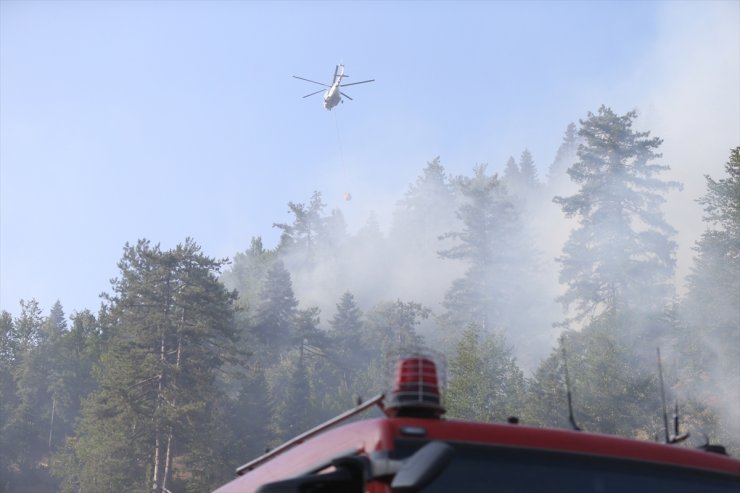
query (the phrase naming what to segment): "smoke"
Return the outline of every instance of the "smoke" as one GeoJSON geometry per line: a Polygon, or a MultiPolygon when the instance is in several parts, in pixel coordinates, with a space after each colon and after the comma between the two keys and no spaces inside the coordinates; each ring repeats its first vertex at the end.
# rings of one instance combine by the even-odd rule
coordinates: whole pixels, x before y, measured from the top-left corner
{"type": "MultiPolygon", "coordinates": [[[[668,192],[663,209],[667,222],[677,230],[677,266],[674,285],[679,294],[685,294],[685,278],[693,264],[693,246],[705,228],[697,199],[706,193],[704,174],[720,178],[730,150],[740,139],[740,36],[738,32],[739,3],[669,3],[662,7],[655,44],[647,47],[642,60],[636,60],[635,70],[617,84],[637,94],[630,104],[638,109],[637,127],[663,139],[661,163],[672,168],[659,178],[683,183],[683,190],[668,192]]],[[[344,235],[337,236],[340,242],[307,262],[303,252],[294,252],[286,260],[301,307],[320,306],[323,325],[333,316],[336,304],[344,292],[351,291],[365,312],[381,301],[415,301],[431,308],[436,316],[444,312],[442,302],[453,281],[464,276],[466,264],[441,257],[436,253],[450,246],[450,240],[438,240],[441,234],[459,230],[460,224],[448,212],[456,210],[460,203],[445,201],[427,205],[426,222],[403,221],[403,197],[423,170],[424,161],[434,158],[425,150],[407,149],[403,154],[386,157],[395,162],[393,178],[377,175],[375,166],[361,157],[368,150],[346,144],[338,158],[339,174],[320,177],[327,215],[332,213],[344,222],[344,235]]],[[[566,218],[551,197],[572,195],[578,188],[568,180],[563,170],[576,159],[573,151],[556,159],[554,155],[533,155],[543,183],[537,195],[528,197],[525,207],[524,235],[537,254],[533,265],[527,266],[536,274],[526,279],[522,297],[508,306],[508,317],[519,322],[517,329],[506,334],[524,371],[531,371],[551,352],[560,331],[552,326],[566,317],[555,300],[565,289],[558,281],[559,266],[555,260],[576,223],[566,218]]],[[[740,409],[737,374],[728,375],[709,369],[717,386],[729,398],[722,403],[722,421],[732,424],[740,409]]],[[[585,117],[593,108],[575,108],[551,134],[562,134],[568,123],[585,117]]],[[[642,360],[643,366],[653,363],[654,347],[635,357],[642,360]]],[[[432,317],[420,329],[430,337],[435,327],[432,317]]],[[[491,163],[490,172],[503,173],[506,162],[491,163]]],[[[448,166],[447,155],[440,158],[449,175],[462,165],[448,166]]],[[[704,341],[711,348],[722,348],[723,340],[704,341]]],[[[552,140],[552,136],[532,135],[528,141],[552,140]]],[[[522,149],[505,149],[508,154],[518,156],[522,149]]],[[[467,163],[467,175],[476,163],[467,163]]],[[[477,158],[485,162],[487,154],[477,158]]]]}
{"type": "MultiPolygon", "coordinates": [[[[444,237],[446,233],[459,232],[465,227],[457,214],[464,200],[456,186],[457,178],[443,170],[444,162],[435,161],[418,168],[417,177],[384,213],[386,225],[382,225],[378,215],[369,210],[364,224],[354,229],[347,226],[345,211],[364,196],[364,191],[355,191],[351,202],[330,210],[329,201],[323,215],[337,230],[323,233],[331,239],[331,244],[318,244],[310,249],[302,246],[290,249],[284,260],[292,276],[294,290],[303,307],[319,306],[324,322],[333,316],[336,304],[344,292],[351,292],[365,312],[380,302],[400,300],[418,302],[429,308],[438,316],[446,312],[443,302],[454,281],[464,277],[470,266],[464,259],[443,258],[439,253],[459,243],[459,239],[444,237]]],[[[563,220],[556,220],[557,208],[549,199],[558,188],[545,188],[543,184],[527,201],[511,195],[510,200],[520,201],[518,222],[510,233],[505,228],[495,234],[512,236],[497,240],[508,251],[500,252],[508,260],[503,270],[490,269],[485,282],[493,291],[505,293],[505,298],[497,301],[499,307],[496,319],[487,321],[493,329],[502,332],[512,346],[522,368],[533,371],[554,345],[558,332],[552,325],[561,319],[560,309],[554,300],[559,292],[554,255],[568,235],[550,229],[563,220]]],[[[429,339],[440,340],[439,325],[432,316],[419,330],[429,339]]],[[[465,327],[461,326],[443,337],[448,343],[454,340],[465,327]]]]}
{"type": "MultiPolygon", "coordinates": [[[[663,162],[672,167],[667,177],[683,183],[683,190],[669,193],[665,209],[666,218],[677,231],[678,250],[677,254],[676,287],[680,295],[686,295],[686,278],[694,262],[693,246],[707,227],[702,218],[702,209],[695,201],[707,193],[705,175],[718,179],[725,177],[724,168],[732,148],[740,144],[740,2],[697,3],[665,3],[658,37],[659,42],[645,62],[645,66],[653,66],[652,90],[640,105],[642,126],[663,139],[663,162]]],[[[718,358],[704,368],[709,378],[694,387],[683,388],[686,395],[677,397],[684,399],[705,396],[709,387],[722,398],[714,403],[720,411],[721,424],[728,427],[731,436],[740,436],[740,379],[737,361],[726,361],[738,356],[722,349],[733,343],[706,334],[702,343],[718,358]]],[[[737,332],[738,320],[733,324],[737,332]]],[[[735,333],[736,342],[740,333],[735,333]]]]}
{"type": "Polygon", "coordinates": [[[692,247],[705,228],[702,218],[702,211],[695,201],[706,193],[705,173],[716,178],[723,174],[730,149],[740,144],[740,32],[738,21],[740,17],[740,6],[737,2],[699,3],[665,3],[661,19],[658,42],[638,72],[649,74],[651,90],[643,101],[637,102],[641,114],[637,124],[665,140],[662,146],[663,162],[672,168],[666,178],[682,182],[684,189],[668,194],[665,210],[666,218],[677,230],[678,253],[677,286],[682,293],[685,289],[684,281],[692,263],[692,247]]]}
{"type": "MultiPolygon", "coordinates": [[[[330,318],[335,310],[335,305],[344,292],[351,291],[364,310],[381,301],[417,301],[439,313],[444,293],[451,282],[462,274],[462,267],[443,260],[436,253],[446,245],[438,237],[452,228],[450,216],[454,216],[454,204],[433,204],[438,208],[446,209],[448,213],[444,220],[441,215],[430,214],[429,221],[424,225],[399,219],[399,203],[406,191],[405,187],[392,188],[376,186],[382,192],[377,192],[371,183],[362,179],[362,170],[346,163],[340,178],[336,178],[329,193],[325,195],[326,215],[333,214],[342,218],[346,224],[337,244],[332,245],[327,251],[318,252],[314,261],[307,263],[302,251],[292,252],[285,261],[291,272],[297,297],[307,306],[320,306],[324,319],[330,318]],[[352,194],[352,200],[346,201],[338,191],[343,189],[352,194]],[[355,184],[350,188],[346,188],[348,183],[355,184]]],[[[415,171],[420,174],[425,162],[421,161],[415,171]]]]}

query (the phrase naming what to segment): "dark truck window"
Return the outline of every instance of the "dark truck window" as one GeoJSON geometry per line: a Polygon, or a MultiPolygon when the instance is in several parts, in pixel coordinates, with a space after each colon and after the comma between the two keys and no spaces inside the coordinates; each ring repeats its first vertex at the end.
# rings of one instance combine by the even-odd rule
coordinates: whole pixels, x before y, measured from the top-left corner
{"type": "MultiPolygon", "coordinates": [[[[740,481],[737,477],[695,470],[593,456],[522,449],[495,447],[448,442],[455,448],[455,457],[439,478],[422,491],[426,493],[583,493],[739,493],[740,481]]],[[[406,457],[422,446],[425,442],[406,440],[397,440],[395,456],[406,457]]]]}

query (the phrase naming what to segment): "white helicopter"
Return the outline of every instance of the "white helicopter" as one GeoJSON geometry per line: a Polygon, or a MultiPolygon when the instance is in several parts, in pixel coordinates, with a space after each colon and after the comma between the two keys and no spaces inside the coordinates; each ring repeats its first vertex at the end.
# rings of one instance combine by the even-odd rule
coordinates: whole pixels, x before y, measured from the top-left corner
{"type": "Polygon", "coordinates": [[[338,64],[335,69],[333,81],[331,85],[325,84],[293,75],[293,77],[302,80],[321,85],[330,89],[325,90],[321,90],[302,96],[305,98],[319,93],[324,92],[324,107],[329,111],[342,101],[342,96],[350,100],[354,100],[338,88],[343,87],[372,82],[376,79],[367,80],[353,83],[342,84],[342,79],[350,76],[344,74],[344,65],[338,64]]]}

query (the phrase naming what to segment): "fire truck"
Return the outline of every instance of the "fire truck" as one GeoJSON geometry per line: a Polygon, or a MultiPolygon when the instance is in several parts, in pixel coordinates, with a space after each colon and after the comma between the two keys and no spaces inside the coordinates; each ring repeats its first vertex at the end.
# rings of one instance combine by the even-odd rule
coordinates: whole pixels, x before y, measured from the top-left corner
{"type": "Polygon", "coordinates": [[[505,423],[483,423],[442,419],[445,410],[441,403],[436,363],[426,355],[401,359],[397,364],[393,386],[387,397],[380,395],[293,439],[237,469],[237,478],[217,489],[214,493],[361,493],[538,492],[590,493],[633,492],[666,493],[740,493],[740,461],[726,455],[722,446],[708,445],[700,449],[629,439],[574,430],[528,427],[511,418],[505,423]],[[382,418],[347,421],[377,405],[383,412],[382,418]]]}

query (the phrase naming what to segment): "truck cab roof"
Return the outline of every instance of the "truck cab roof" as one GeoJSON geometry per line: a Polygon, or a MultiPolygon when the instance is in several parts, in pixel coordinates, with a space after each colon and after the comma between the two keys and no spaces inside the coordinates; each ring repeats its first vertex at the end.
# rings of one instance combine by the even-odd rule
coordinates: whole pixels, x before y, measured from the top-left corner
{"type": "Polygon", "coordinates": [[[371,456],[379,453],[402,457],[402,450],[433,441],[441,441],[460,446],[485,447],[489,451],[509,456],[524,453],[534,453],[551,461],[556,459],[585,460],[598,459],[640,467],[667,468],[678,471],[721,476],[740,487],[740,461],[727,456],[684,447],[571,430],[533,427],[505,423],[497,424],[438,419],[384,417],[364,420],[339,426],[297,443],[287,450],[249,468],[242,470],[243,475],[218,489],[215,493],[243,493],[255,491],[265,484],[283,479],[317,472],[329,467],[336,458],[356,455],[371,456]]]}

